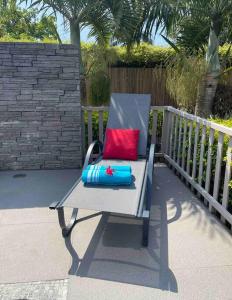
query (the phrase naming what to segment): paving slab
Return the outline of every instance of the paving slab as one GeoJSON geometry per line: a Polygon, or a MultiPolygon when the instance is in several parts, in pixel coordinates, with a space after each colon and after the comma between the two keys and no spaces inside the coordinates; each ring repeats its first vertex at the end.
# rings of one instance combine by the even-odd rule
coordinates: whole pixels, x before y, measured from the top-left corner
{"type": "MultiPolygon", "coordinates": [[[[191,192],[171,170],[164,165],[155,165],[154,186],[154,194],[152,206],[149,247],[144,249],[141,245],[142,231],[141,221],[126,217],[106,214],[101,217],[95,218],[79,224],[74,229],[69,242],[69,251],[73,258],[69,281],[68,300],[81,299],[85,300],[92,299],[142,299],[205,299],[209,300],[232,299],[232,286],[230,280],[232,276],[232,238],[230,233],[215,217],[211,215],[205,207],[191,192]]],[[[83,210],[83,214],[89,214],[83,210]]]]}
{"type": "Polygon", "coordinates": [[[46,281],[32,282],[24,283],[4,284],[0,284],[0,300],[24,300],[28,299],[33,300],[66,300],[67,296],[67,279],[63,280],[46,281]]]}
{"type": "MultiPolygon", "coordinates": [[[[155,165],[154,192],[151,215],[150,238],[149,248],[141,247],[142,231],[141,221],[121,215],[103,214],[76,225],[70,237],[64,240],[61,235],[56,212],[48,210],[48,205],[53,201],[61,199],[74,182],[81,172],[77,170],[45,171],[27,171],[25,176],[13,177],[22,172],[0,172],[0,293],[1,299],[13,299],[14,292],[21,291],[21,296],[33,299],[44,285],[49,292],[49,283],[54,282],[54,293],[62,290],[58,296],[44,296],[44,299],[58,299],[66,296],[68,284],[68,299],[94,299],[104,300],[113,299],[162,299],[190,299],[228,300],[232,299],[232,240],[230,232],[217,220],[180,180],[174,173],[163,164],[155,165]]],[[[93,212],[80,209],[79,217],[87,216],[93,212]]],[[[68,209],[67,215],[71,214],[68,209]]]]}
{"type": "Polygon", "coordinates": [[[49,204],[56,200],[60,200],[69,190],[80,174],[79,170],[47,170],[45,171],[18,171],[0,172],[0,267],[0,283],[15,283],[52,280],[68,278],[68,272],[72,263],[71,257],[65,246],[65,241],[62,237],[57,218],[56,212],[48,209],[49,204]],[[25,176],[14,177],[18,174],[24,174],[25,176]]]}

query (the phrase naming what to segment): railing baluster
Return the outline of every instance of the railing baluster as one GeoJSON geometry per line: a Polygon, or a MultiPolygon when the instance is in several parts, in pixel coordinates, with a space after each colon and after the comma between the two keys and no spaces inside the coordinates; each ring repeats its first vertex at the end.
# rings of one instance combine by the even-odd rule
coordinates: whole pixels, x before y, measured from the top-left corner
{"type": "Polygon", "coordinates": [[[185,164],[186,148],[186,144],[185,146],[186,142],[187,126],[187,121],[188,120],[184,119],[184,131],[183,136],[182,151],[182,159],[181,163],[182,169],[186,170],[185,169],[185,164]]]}
{"type": "MultiPolygon", "coordinates": [[[[232,152],[231,154],[232,148],[232,137],[230,137],[228,145],[226,160],[225,178],[224,179],[223,197],[222,202],[223,207],[228,208],[229,188],[229,184],[231,177],[231,170],[232,156],[231,158],[232,152]]],[[[222,221],[225,222],[225,220],[222,216],[222,221]]]]}
{"type": "Polygon", "coordinates": [[[165,150],[164,148],[165,154],[168,154],[169,150],[169,143],[170,139],[169,138],[171,129],[170,125],[171,127],[172,113],[167,110],[166,109],[167,118],[166,131],[166,135],[165,140],[166,138],[165,146],[165,150]]]}
{"type": "Polygon", "coordinates": [[[151,139],[152,143],[156,145],[157,132],[157,128],[158,112],[155,110],[153,110],[152,131],[152,135],[151,139]]]}
{"type": "MultiPolygon", "coordinates": [[[[205,190],[209,193],[210,188],[211,174],[212,156],[212,147],[214,142],[214,138],[215,130],[211,128],[210,129],[208,145],[207,161],[206,178],[205,186],[205,190]]],[[[204,200],[205,204],[207,204],[207,200],[204,200]]]]}
{"type": "Polygon", "coordinates": [[[173,152],[173,158],[175,162],[176,160],[176,154],[177,156],[176,149],[177,136],[178,130],[178,120],[179,122],[178,117],[176,114],[175,119],[175,130],[174,137],[173,152]]]}
{"type": "Polygon", "coordinates": [[[172,154],[173,137],[174,129],[174,115],[172,112],[170,117],[171,119],[169,125],[170,123],[169,138],[169,147],[168,154],[171,158],[173,157],[172,154]]]}
{"type": "Polygon", "coordinates": [[[202,129],[201,143],[200,154],[199,170],[198,177],[198,182],[201,186],[202,184],[203,169],[204,155],[205,147],[206,131],[206,126],[203,126],[202,129]]]}
{"type": "MultiPolygon", "coordinates": [[[[217,152],[216,163],[216,167],[214,181],[213,198],[218,201],[219,187],[220,180],[221,168],[222,154],[223,148],[224,134],[221,132],[219,132],[218,141],[217,152]]],[[[212,212],[212,206],[209,206],[210,211],[212,212]]]]}
{"type": "Polygon", "coordinates": [[[170,115],[170,112],[168,110],[164,109],[163,114],[163,120],[162,129],[161,146],[161,152],[163,153],[167,153],[168,141],[169,141],[168,137],[169,133],[170,115]]]}
{"type": "Polygon", "coordinates": [[[89,146],[92,142],[92,138],[93,140],[92,135],[92,112],[90,109],[88,112],[87,110],[88,116],[88,144],[89,146]]]}
{"type": "Polygon", "coordinates": [[[178,140],[178,144],[177,159],[177,164],[180,165],[180,161],[181,149],[181,143],[182,145],[181,141],[182,129],[182,124],[183,120],[184,119],[180,118],[179,123],[179,131],[178,140]]]}
{"type": "Polygon", "coordinates": [[[191,121],[189,125],[188,140],[188,145],[187,160],[187,166],[186,170],[189,175],[190,175],[190,165],[191,155],[192,151],[191,153],[192,143],[192,136],[193,124],[191,121]]]}
{"type": "Polygon", "coordinates": [[[165,138],[166,132],[165,128],[166,124],[166,120],[167,120],[165,111],[163,111],[163,120],[162,127],[161,142],[161,152],[164,153],[165,143],[165,138]]]}
{"type": "Polygon", "coordinates": [[[192,176],[193,180],[195,180],[196,174],[197,158],[198,142],[199,136],[199,132],[200,124],[198,123],[196,123],[195,132],[194,144],[193,161],[192,176]]]}
{"type": "Polygon", "coordinates": [[[103,111],[100,110],[99,113],[99,139],[102,143],[103,141],[103,111]]]}

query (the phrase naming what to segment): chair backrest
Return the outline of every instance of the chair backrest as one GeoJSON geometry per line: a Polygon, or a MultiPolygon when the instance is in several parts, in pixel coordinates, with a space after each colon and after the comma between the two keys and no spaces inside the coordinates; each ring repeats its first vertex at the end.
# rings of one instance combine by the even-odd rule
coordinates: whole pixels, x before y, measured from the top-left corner
{"type": "Polygon", "coordinates": [[[151,96],[148,94],[134,94],[116,93],[111,94],[111,102],[109,111],[109,115],[107,124],[107,128],[125,128],[138,129],[140,130],[140,134],[138,152],[139,155],[144,156],[146,155],[147,147],[148,130],[149,116],[151,100],[151,96]]]}

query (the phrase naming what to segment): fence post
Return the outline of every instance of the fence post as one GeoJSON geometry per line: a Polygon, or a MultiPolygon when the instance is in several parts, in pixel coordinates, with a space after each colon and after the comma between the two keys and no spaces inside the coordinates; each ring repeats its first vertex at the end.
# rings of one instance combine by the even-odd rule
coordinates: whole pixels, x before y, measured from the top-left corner
{"type": "Polygon", "coordinates": [[[162,135],[161,140],[161,152],[164,154],[166,154],[168,149],[169,139],[168,140],[170,127],[169,125],[170,123],[170,115],[171,115],[167,108],[164,108],[163,115],[162,135]]]}

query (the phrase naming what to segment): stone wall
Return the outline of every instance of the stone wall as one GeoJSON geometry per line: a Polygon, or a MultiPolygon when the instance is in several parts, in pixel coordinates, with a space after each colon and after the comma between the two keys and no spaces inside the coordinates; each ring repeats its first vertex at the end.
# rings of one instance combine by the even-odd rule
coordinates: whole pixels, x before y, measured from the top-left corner
{"type": "Polygon", "coordinates": [[[75,46],[69,45],[39,44],[19,43],[0,43],[0,170],[13,169],[43,169],[66,168],[75,168],[81,166],[81,112],[79,82],[79,71],[78,52],[75,46]]]}

